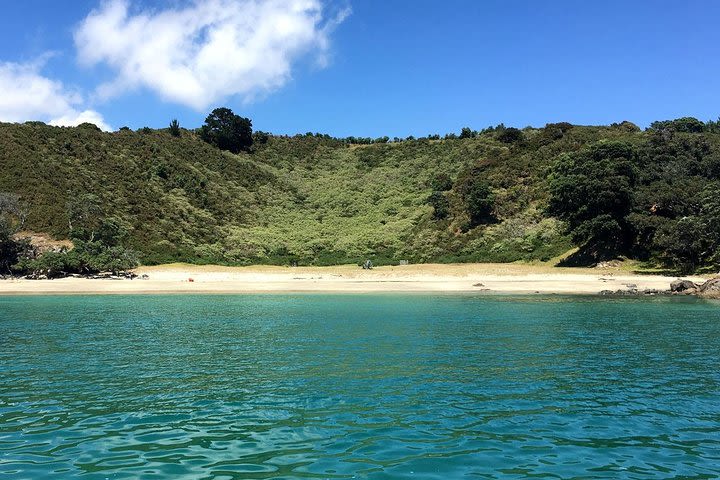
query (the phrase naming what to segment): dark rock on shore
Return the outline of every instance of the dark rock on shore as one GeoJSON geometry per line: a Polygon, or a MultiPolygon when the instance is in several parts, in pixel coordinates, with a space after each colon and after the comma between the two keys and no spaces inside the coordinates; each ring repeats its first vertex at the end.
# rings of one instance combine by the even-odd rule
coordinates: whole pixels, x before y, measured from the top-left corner
{"type": "Polygon", "coordinates": [[[700,286],[698,294],[703,297],[710,298],[720,299],[720,277],[716,277],[706,281],[700,286]]]}
{"type": "Polygon", "coordinates": [[[715,277],[701,284],[697,284],[689,280],[683,279],[679,279],[672,282],[668,290],[649,289],[639,290],[635,288],[612,290],[604,290],[599,293],[603,296],[614,296],[618,297],[623,296],[660,296],[693,295],[705,298],[716,299],[720,299],[720,277],[715,277]]]}
{"type": "Polygon", "coordinates": [[[681,292],[690,293],[696,291],[698,288],[697,284],[689,280],[678,279],[672,282],[670,286],[670,291],[681,293],[681,292]]]}
{"type": "Polygon", "coordinates": [[[105,272],[94,274],[68,274],[62,271],[60,274],[49,278],[46,274],[30,274],[18,277],[14,276],[0,276],[0,279],[6,279],[19,278],[29,280],[45,280],[59,278],[66,278],[70,277],[75,278],[98,279],[103,279],[116,280],[127,279],[132,280],[136,278],[147,279],[150,277],[145,274],[139,277],[138,275],[133,272],[121,272],[115,273],[109,272],[105,272]]]}
{"type": "Polygon", "coordinates": [[[605,296],[647,296],[670,295],[675,294],[670,290],[647,289],[639,290],[635,288],[628,288],[630,289],[607,290],[600,291],[600,295],[605,296]]]}

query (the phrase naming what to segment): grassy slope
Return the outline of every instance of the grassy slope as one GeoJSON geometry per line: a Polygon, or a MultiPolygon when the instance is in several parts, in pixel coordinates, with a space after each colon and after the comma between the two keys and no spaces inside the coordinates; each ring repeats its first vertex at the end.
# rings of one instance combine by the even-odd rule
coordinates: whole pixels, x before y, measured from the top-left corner
{"type": "Polygon", "coordinates": [[[525,142],[504,145],[491,133],[473,139],[405,141],[401,143],[349,146],[334,140],[312,137],[274,138],[251,154],[231,155],[207,146],[188,130],[178,139],[163,131],[103,133],[89,128],[63,128],[34,124],[0,124],[0,190],[20,193],[31,206],[27,227],[61,237],[68,235],[67,200],[83,193],[94,193],[102,199],[106,215],[118,216],[132,227],[131,246],[141,251],[147,263],[179,260],[222,263],[298,263],[329,264],[356,262],[369,255],[379,261],[508,261],[552,258],[571,247],[556,221],[542,214],[547,195],[545,177],[550,163],[561,152],[574,150],[602,138],[642,139],[643,133],[608,127],[575,127],[561,135],[554,129],[525,129],[525,142]],[[459,195],[453,190],[448,193],[453,214],[449,220],[435,221],[427,201],[431,179],[443,172],[455,179],[472,166],[490,183],[497,197],[495,212],[499,223],[463,231],[467,220],[459,195]]]}

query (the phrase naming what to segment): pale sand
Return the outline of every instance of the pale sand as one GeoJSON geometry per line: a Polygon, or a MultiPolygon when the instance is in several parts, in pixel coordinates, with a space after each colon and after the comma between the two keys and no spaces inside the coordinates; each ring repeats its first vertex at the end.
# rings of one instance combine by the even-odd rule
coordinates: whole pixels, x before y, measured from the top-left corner
{"type": "MultiPolygon", "coordinates": [[[[351,265],[332,267],[232,267],[174,264],[152,267],[141,267],[135,271],[140,275],[147,274],[149,279],[122,280],[71,278],[48,280],[0,280],[0,295],[27,294],[123,294],[190,293],[331,292],[344,293],[411,292],[468,292],[514,294],[596,294],[604,290],[628,289],[628,285],[634,285],[639,289],[652,289],[665,290],[676,277],[653,275],[638,275],[619,269],[592,269],[558,268],[547,265],[495,264],[417,265],[389,267],[378,267],[369,271],[351,265]]],[[[701,277],[684,277],[701,282],[705,280],[701,277]]]]}

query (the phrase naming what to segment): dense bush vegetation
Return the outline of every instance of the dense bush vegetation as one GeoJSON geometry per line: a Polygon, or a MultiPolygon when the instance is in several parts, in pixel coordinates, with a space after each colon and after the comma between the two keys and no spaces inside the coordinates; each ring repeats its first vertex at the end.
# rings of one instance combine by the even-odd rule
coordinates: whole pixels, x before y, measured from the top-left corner
{"type": "MultiPolygon", "coordinates": [[[[683,271],[718,267],[720,253],[720,126],[690,118],[655,123],[644,132],[628,121],[606,127],[586,127],[560,123],[519,130],[501,125],[477,131],[466,128],[460,133],[406,140],[343,138],[311,133],[290,137],[252,131],[248,120],[244,145],[220,151],[220,140],[207,142],[216,120],[234,118],[216,110],[199,132],[181,129],[174,121],[169,129],[104,133],[86,126],[75,128],[50,127],[40,123],[0,124],[0,192],[9,192],[27,206],[24,229],[75,239],[74,254],[62,258],[64,271],[113,270],[139,259],[145,263],[180,261],[229,264],[272,263],[324,264],[357,262],[371,256],[375,264],[405,260],[420,262],[549,260],[579,245],[578,262],[591,262],[622,255],[683,271]]],[[[60,267],[27,262],[25,268],[53,272],[60,267]]],[[[16,227],[5,227],[7,239],[15,232],[16,227]]],[[[13,250],[3,243],[0,229],[0,249],[13,250]]]]}
{"type": "Polygon", "coordinates": [[[549,182],[550,196],[549,213],[565,221],[576,243],[604,253],[623,252],[629,244],[630,228],[627,218],[632,209],[632,199],[637,177],[637,155],[633,147],[626,143],[616,141],[612,142],[601,141],[575,152],[561,155],[556,162],[549,182]]]}

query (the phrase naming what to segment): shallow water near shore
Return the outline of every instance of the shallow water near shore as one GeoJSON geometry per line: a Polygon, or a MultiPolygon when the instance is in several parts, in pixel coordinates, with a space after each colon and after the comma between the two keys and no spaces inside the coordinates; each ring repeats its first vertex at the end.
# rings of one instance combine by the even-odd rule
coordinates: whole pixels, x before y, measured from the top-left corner
{"type": "Polygon", "coordinates": [[[436,295],[319,295],[91,296],[0,297],[0,478],[226,478],[417,478],[421,479],[550,477],[561,478],[715,478],[720,474],[720,304],[688,298],[622,299],[575,297],[436,295]]]}

